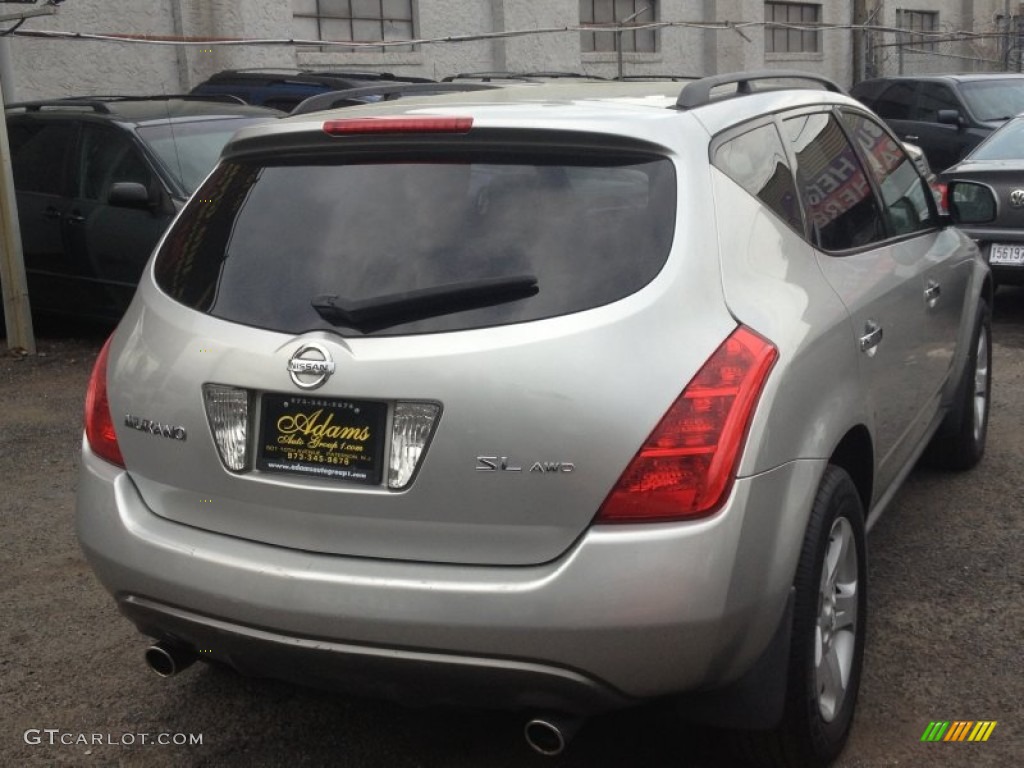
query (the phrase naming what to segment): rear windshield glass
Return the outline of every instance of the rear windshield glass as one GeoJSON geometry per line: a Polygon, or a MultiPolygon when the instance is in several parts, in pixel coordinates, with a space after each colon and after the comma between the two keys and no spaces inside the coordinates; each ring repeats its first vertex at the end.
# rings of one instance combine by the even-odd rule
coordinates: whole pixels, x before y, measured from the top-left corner
{"type": "Polygon", "coordinates": [[[1024,120],[1016,119],[1009,122],[995,132],[972,152],[967,159],[974,161],[1005,160],[1019,160],[1022,156],[1022,147],[1024,147],[1024,120]]]}
{"type": "Polygon", "coordinates": [[[488,154],[353,161],[233,161],[222,164],[203,185],[171,231],[154,265],[157,282],[173,298],[198,310],[233,322],[290,333],[326,328],[344,334],[394,335],[470,329],[552,317],[599,306],[629,295],[649,283],[664,265],[672,242],[676,205],[674,167],[667,158],[635,155],[501,155],[488,154]],[[348,322],[349,314],[322,311],[324,303],[375,310],[372,323],[348,322]],[[400,312],[406,297],[421,298],[411,314],[400,312]]]}
{"type": "Polygon", "coordinates": [[[961,85],[963,96],[971,110],[980,121],[1006,120],[1024,111],[1024,78],[997,78],[997,79],[966,82],[961,85]]]}

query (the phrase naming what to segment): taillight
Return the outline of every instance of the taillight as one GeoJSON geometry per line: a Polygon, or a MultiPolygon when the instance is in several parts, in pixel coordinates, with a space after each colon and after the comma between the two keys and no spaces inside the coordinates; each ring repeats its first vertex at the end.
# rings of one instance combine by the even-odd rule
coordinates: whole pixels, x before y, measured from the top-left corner
{"type": "Polygon", "coordinates": [[[945,214],[949,212],[948,185],[944,183],[936,181],[931,183],[931,188],[937,204],[939,208],[940,213],[945,214]]]}
{"type": "Polygon", "coordinates": [[[111,414],[107,390],[107,368],[111,339],[108,339],[101,350],[94,365],[87,390],[85,408],[85,429],[87,441],[94,454],[111,463],[123,468],[125,464],[119,446],[111,414]]]}
{"type": "Polygon", "coordinates": [[[734,331],[711,356],[673,404],[623,473],[600,509],[596,523],[664,522],[693,519],[709,515],[718,509],[728,492],[760,393],[779,352],[772,344],[749,329],[741,326],[734,331]]]}
{"type": "Polygon", "coordinates": [[[367,134],[430,133],[467,133],[473,125],[473,118],[447,116],[437,117],[398,116],[394,117],[372,117],[339,119],[325,121],[323,125],[324,132],[331,136],[367,134]]]}

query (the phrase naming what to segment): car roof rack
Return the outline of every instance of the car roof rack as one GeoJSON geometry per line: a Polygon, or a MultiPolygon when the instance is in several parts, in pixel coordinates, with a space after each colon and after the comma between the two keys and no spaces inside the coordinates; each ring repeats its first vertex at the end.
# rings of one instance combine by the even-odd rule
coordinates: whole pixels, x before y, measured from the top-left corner
{"type": "Polygon", "coordinates": [[[6,105],[6,109],[21,108],[28,112],[38,112],[44,109],[75,108],[80,109],[88,108],[99,114],[108,114],[112,112],[109,105],[114,103],[177,100],[219,102],[232,104],[245,105],[245,101],[237,97],[225,94],[203,95],[181,94],[137,96],[131,95],[98,94],[75,97],[64,97],[57,99],[25,101],[6,105]]]}
{"type": "Polygon", "coordinates": [[[322,82],[326,80],[356,80],[430,83],[435,81],[425,77],[400,75],[389,72],[373,71],[342,71],[320,70],[281,67],[229,69],[220,71],[210,76],[205,82],[215,84],[221,80],[226,80],[240,76],[247,79],[264,78],[269,85],[278,82],[322,82]]]}
{"type": "Polygon", "coordinates": [[[613,80],[620,82],[668,81],[677,82],[701,80],[702,75],[674,74],[642,74],[640,75],[630,75],[616,76],[613,80]]]}
{"type": "Polygon", "coordinates": [[[815,83],[830,91],[842,94],[846,93],[837,83],[825,77],[799,70],[763,70],[716,75],[702,78],[686,85],[681,91],[675,106],[680,109],[690,109],[708,104],[712,102],[768,90],[778,90],[786,86],[766,87],[757,89],[752,87],[752,82],[773,80],[799,80],[815,83]],[[713,90],[726,85],[736,85],[735,90],[724,94],[713,95],[713,90]]]}
{"type": "Polygon", "coordinates": [[[460,73],[443,78],[441,82],[452,82],[458,80],[479,80],[483,82],[489,82],[493,80],[511,80],[527,82],[536,82],[548,79],[572,79],[605,80],[605,78],[574,72],[547,71],[527,72],[494,71],[460,73]]]}
{"type": "Polygon", "coordinates": [[[429,83],[401,83],[373,85],[328,92],[310,97],[301,102],[290,112],[291,117],[345,106],[351,106],[365,103],[364,98],[380,96],[382,101],[394,100],[406,95],[424,95],[497,89],[501,86],[480,83],[427,82],[429,83]]]}
{"type": "Polygon", "coordinates": [[[10,103],[4,106],[6,110],[23,109],[27,112],[39,112],[44,109],[55,108],[65,108],[90,109],[99,114],[109,114],[111,111],[108,105],[103,100],[89,99],[91,98],[74,99],[62,98],[64,99],[38,100],[10,103]]]}

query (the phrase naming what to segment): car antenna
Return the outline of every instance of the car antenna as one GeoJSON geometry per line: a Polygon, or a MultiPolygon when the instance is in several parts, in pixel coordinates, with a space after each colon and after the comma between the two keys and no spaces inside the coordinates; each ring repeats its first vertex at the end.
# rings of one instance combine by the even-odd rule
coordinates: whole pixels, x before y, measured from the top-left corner
{"type": "MultiPolygon", "coordinates": [[[[177,140],[174,128],[174,124],[171,118],[169,106],[169,98],[165,98],[165,112],[167,117],[169,130],[174,150],[175,159],[177,166],[177,182],[182,189],[185,189],[184,173],[177,140]]],[[[168,96],[164,89],[164,97],[168,96]]]]}

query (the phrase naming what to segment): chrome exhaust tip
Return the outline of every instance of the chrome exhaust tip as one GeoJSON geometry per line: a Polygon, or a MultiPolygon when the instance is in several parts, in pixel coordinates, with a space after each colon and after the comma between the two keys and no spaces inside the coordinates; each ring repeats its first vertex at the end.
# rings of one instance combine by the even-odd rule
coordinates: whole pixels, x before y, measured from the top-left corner
{"type": "Polygon", "coordinates": [[[575,733],[580,726],[581,720],[577,718],[570,718],[554,715],[545,715],[535,717],[527,722],[524,728],[524,735],[528,745],[539,754],[552,757],[562,754],[575,733]]]}
{"type": "Polygon", "coordinates": [[[197,657],[196,653],[186,647],[161,641],[148,647],[145,652],[145,660],[148,666],[160,677],[169,677],[177,674],[185,669],[195,662],[197,657]]]}

